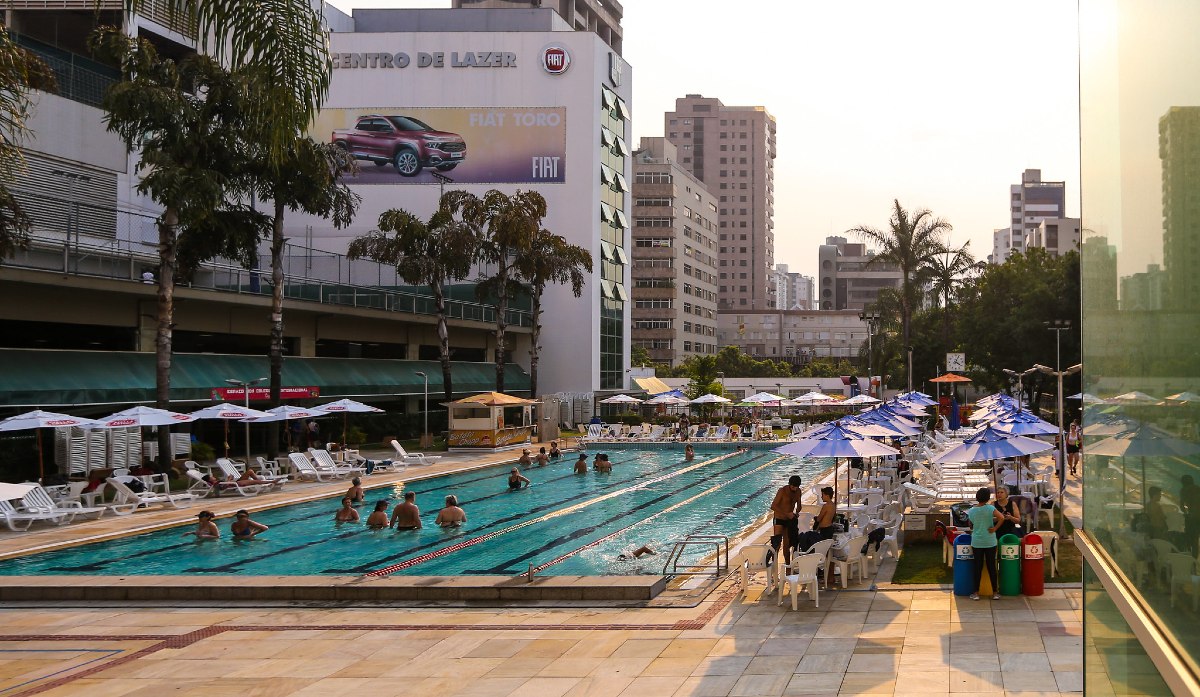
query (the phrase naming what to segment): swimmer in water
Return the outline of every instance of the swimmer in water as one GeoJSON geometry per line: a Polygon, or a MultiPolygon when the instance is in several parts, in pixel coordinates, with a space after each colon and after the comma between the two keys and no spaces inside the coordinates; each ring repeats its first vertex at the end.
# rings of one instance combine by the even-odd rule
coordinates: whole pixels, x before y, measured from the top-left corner
{"type": "Polygon", "coordinates": [[[574,465],[574,474],[586,474],[587,470],[587,454],[582,452],[581,452],[577,460],[574,465]]]}
{"type": "Polygon", "coordinates": [[[684,457],[685,462],[690,462],[694,460],[695,454],[693,446],[689,444],[685,446],[684,457]]]}
{"type": "Polygon", "coordinates": [[[387,511],[388,501],[385,499],[377,502],[373,511],[368,517],[366,523],[368,527],[375,529],[387,528],[389,523],[387,511]]]}
{"type": "Polygon", "coordinates": [[[467,516],[464,510],[458,506],[457,498],[453,495],[448,495],[445,499],[445,507],[439,511],[435,520],[435,524],[441,527],[457,527],[467,522],[467,516]]]}
{"type": "Polygon", "coordinates": [[[509,490],[517,490],[528,486],[532,483],[529,479],[520,474],[519,468],[513,467],[508,478],[508,486],[509,490]]]}
{"type": "Polygon", "coordinates": [[[215,515],[209,511],[203,511],[198,514],[198,524],[196,530],[192,532],[185,533],[185,536],[190,535],[194,535],[198,540],[211,539],[219,539],[220,535],[219,530],[214,521],[215,515]]]}
{"type": "Polygon", "coordinates": [[[349,495],[345,495],[341,501],[342,506],[335,514],[335,522],[358,522],[360,518],[358,511],[353,506],[353,498],[349,495]]]}
{"type": "Polygon", "coordinates": [[[231,531],[235,540],[247,540],[255,538],[258,534],[269,530],[268,526],[256,522],[250,519],[250,515],[244,508],[235,514],[235,520],[231,525],[231,531]]]}
{"type": "Polygon", "coordinates": [[[634,558],[639,558],[644,555],[656,555],[657,553],[647,545],[643,545],[643,546],[628,554],[621,554],[616,558],[623,560],[634,558]]]}

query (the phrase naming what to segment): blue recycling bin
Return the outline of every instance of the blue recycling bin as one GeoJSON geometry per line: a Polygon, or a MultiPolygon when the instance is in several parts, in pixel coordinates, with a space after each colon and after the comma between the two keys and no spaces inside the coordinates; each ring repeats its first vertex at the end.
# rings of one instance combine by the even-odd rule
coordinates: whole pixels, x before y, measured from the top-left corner
{"type": "Polygon", "coordinates": [[[954,562],[953,567],[954,587],[953,591],[956,596],[968,596],[975,592],[974,579],[973,549],[971,545],[971,536],[968,532],[957,536],[954,541],[954,562]]]}

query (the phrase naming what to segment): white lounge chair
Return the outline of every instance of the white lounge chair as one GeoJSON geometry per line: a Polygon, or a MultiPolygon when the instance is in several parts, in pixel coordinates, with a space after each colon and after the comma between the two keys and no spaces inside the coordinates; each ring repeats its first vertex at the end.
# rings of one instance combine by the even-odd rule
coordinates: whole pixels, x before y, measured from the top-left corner
{"type": "Polygon", "coordinates": [[[397,455],[400,462],[405,465],[417,464],[422,465],[429,465],[436,464],[441,458],[441,456],[433,456],[418,452],[412,453],[407,452],[399,443],[396,439],[390,442],[397,455]]]}
{"type": "Polygon", "coordinates": [[[178,508],[181,501],[188,502],[196,498],[192,493],[172,494],[168,493],[136,492],[128,486],[126,482],[111,476],[107,481],[114,489],[116,493],[115,503],[120,504],[134,504],[138,507],[147,506],[156,504],[178,508]]]}
{"type": "Polygon", "coordinates": [[[298,477],[302,479],[311,479],[319,482],[334,481],[332,480],[342,479],[346,476],[345,472],[318,469],[303,453],[290,453],[288,457],[293,469],[298,477]]]}
{"type": "Polygon", "coordinates": [[[310,449],[310,453],[317,469],[327,471],[343,472],[348,475],[360,475],[365,474],[365,468],[353,465],[344,464],[334,461],[329,451],[321,449],[310,449]]]}
{"type": "Polygon", "coordinates": [[[247,497],[257,495],[270,488],[271,484],[240,484],[235,481],[218,481],[212,485],[204,479],[204,475],[197,470],[189,469],[185,473],[193,482],[186,491],[196,497],[219,497],[221,492],[230,492],[247,497]]]}
{"type": "MultiPolygon", "coordinates": [[[[80,502],[56,502],[42,486],[38,485],[22,498],[23,509],[28,512],[40,512],[63,515],[62,524],[71,522],[78,516],[90,516],[96,519],[102,516],[106,509],[105,507],[84,507],[80,502]]],[[[32,481],[26,483],[33,485],[32,481]]]]}
{"type": "Polygon", "coordinates": [[[667,440],[667,430],[665,426],[659,425],[654,425],[649,431],[648,433],[644,434],[643,440],[649,442],[659,442],[667,440]]]}
{"type": "MultiPolygon", "coordinates": [[[[597,441],[603,439],[604,429],[604,424],[588,424],[586,434],[579,439],[580,443],[597,441]]],[[[392,441],[394,448],[397,444],[396,441],[392,441]]]]}
{"type": "Polygon", "coordinates": [[[8,500],[0,500],[0,516],[10,530],[16,532],[27,531],[34,522],[50,522],[56,524],[63,524],[63,515],[34,511],[29,511],[16,507],[8,500]]]}
{"type": "MultiPolygon", "coordinates": [[[[242,495],[254,495],[268,488],[278,490],[289,480],[288,476],[273,476],[259,475],[260,482],[241,483],[241,487],[248,489],[254,487],[258,488],[248,494],[242,493],[242,495]]],[[[232,478],[233,483],[239,483],[242,474],[229,459],[217,458],[217,465],[226,479],[232,478]]],[[[227,481],[222,484],[231,483],[227,481]]]]}

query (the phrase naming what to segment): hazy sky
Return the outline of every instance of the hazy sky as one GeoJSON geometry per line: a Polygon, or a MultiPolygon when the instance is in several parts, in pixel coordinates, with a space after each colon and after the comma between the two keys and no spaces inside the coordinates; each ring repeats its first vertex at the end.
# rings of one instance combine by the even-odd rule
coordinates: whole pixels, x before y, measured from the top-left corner
{"type": "MultiPolygon", "coordinates": [[[[930,0],[821,2],[786,0],[624,0],[624,56],[633,70],[633,138],[663,135],[663,113],[673,108],[675,98],[691,92],[719,98],[727,105],[763,105],[778,120],[776,168],[776,261],[803,273],[815,275],[817,246],[828,236],[858,225],[885,226],[895,197],[907,208],[926,207],[953,224],[952,243],[970,241],[972,253],[982,260],[990,253],[993,229],[1009,226],[1009,188],[1026,168],[1040,168],[1044,180],[1066,180],[1068,215],[1078,216],[1078,117],[1076,0],[1012,0],[986,3],[930,0]]],[[[356,7],[449,7],[449,0],[334,0],[331,4],[347,12],[356,7]]]]}

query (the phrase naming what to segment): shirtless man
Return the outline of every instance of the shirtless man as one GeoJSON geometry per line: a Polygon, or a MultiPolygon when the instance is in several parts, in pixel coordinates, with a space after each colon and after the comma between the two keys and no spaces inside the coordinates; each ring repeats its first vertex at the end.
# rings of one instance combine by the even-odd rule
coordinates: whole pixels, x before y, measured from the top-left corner
{"type": "Polygon", "coordinates": [[[790,563],[791,548],[795,545],[799,537],[798,522],[797,516],[801,506],[801,476],[793,475],[788,479],[788,484],[778,490],[771,504],[771,510],[774,517],[774,523],[772,535],[770,541],[771,546],[778,551],[785,535],[787,539],[787,543],[784,549],[785,562],[790,563]]]}
{"type": "Polygon", "coordinates": [[[529,466],[532,464],[532,460],[529,449],[523,449],[522,453],[518,459],[518,464],[521,466],[529,466]]]}
{"type": "Polygon", "coordinates": [[[450,495],[445,498],[445,507],[439,511],[434,523],[441,527],[457,527],[467,522],[467,517],[465,511],[458,506],[457,498],[453,495],[450,495]]]}
{"type": "Polygon", "coordinates": [[[366,523],[368,527],[375,529],[381,529],[388,526],[387,504],[387,500],[379,500],[376,504],[373,512],[368,517],[366,523]]]}
{"type": "Polygon", "coordinates": [[[587,470],[587,455],[588,454],[581,452],[576,462],[575,461],[573,472],[576,474],[586,474],[587,470]]]}
{"type": "Polygon", "coordinates": [[[352,504],[358,504],[363,502],[365,498],[365,493],[359,477],[354,477],[352,480],[352,484],[344,496],[351,499],[352,504]]]}
{"type": "Polygon", "coordinates": [[[389,526],[398,530],[411,530],[420,529],[422,526],[419,509],[415,503],[415,492],[409,491],[404,493],[404,501],[395,507],[393,511],[389,526]]]}
{"type": "Polygon", "coordinates": [[[599,473],[612,473],[612,465],[607,455],[608,454],[601,453],[596,455],[594,463],[594,469],[599,473]]]}

